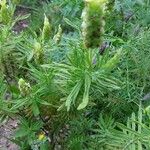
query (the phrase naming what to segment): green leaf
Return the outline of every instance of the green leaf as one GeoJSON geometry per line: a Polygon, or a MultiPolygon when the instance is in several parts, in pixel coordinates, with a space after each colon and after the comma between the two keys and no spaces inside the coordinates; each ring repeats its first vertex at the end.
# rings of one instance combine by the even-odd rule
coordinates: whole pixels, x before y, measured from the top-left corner
{"type": "Polygon", "coordinates": [[[67,98],[65,105],[67,107],[67,111],[71,110],[70,109],[71,104],[74,100],[75,102],[76,97],[77,97],[79,92],[82,85],[82,81],[80,79],[75,86],[73,88],[71,92],[67,98]]]}
{"type": "Polygon", "coordinates": [[[30,53],[29,54],[27,57],[27,60],[28,62],[31,61],[34,55],[33,51],[30,53]]]}
{"type": "Polygon", "coordinates": [[[69,19],[65,18],[63,18],[66,23],[72,27],[78,30],[79,32],[80,30],[80,28],[71,21],[69,19]]]}
{"type": "Polygon", "coordinates": [[[118,49],[115,55],[102,66],[102,69],[105,69],[106,71],[110,71],[114,69],[116,67],[120,60],[123,54],[122,49],[118,49]]]}
{"type": "Polygon", "coordinates": [[[22,127],[16,131],[15,134],[15,138],[27,136],[29,132],[27,131],[30,131],[26,129],[28,128],[22,127]]]}
{"type": "Polygon", "coordinates": [[[91,79],[89,75],[87,73],[85,76],[85,89],[83,97],[83,99],[82,103],[78,106],[77,110],[80,110],[84,108],[88,105],[89,99],[89,92],[91,84],[91,79]]]}
{"type": "Polygon", "coordinates": [[[17,94],[21,93],[20,92],[17,86],[12,85],[8,88],[10,89],[12,93],[17,94]]]}
{"type": "Polygon", "coordinates": [[[27,104],[29,100],[24,98],[25,99],[20,99],[15,102],[16,103],[11,109],[11,110],[15,110],[22,107],[23,106],[27,104]]]}
{"type": "Polygon", "coordinates": [[[40,121],[38,121],[31,124],[31,129],[32,131],[36,131],[40,130],[40,129],[43,125],[44,124],[40,121]]]}
{"type": "Polygon", "coordinates": [[[38,116],[40,113],[38,106],[36,103],[37,102],[34,102],[31,107],[33,112],[34,116],[38,116]]]}

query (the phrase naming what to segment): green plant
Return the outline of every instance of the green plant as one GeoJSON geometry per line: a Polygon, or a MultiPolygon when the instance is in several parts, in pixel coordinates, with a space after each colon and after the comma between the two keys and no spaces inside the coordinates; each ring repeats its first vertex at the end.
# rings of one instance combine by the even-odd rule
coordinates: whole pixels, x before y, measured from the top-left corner
{"type": "Polygon", "coordinates": [[[13,32],[13,28],[16,22],[17,22],[24,19],[28,18],[29,15],[21,16],[16,16],[14,20],[14,15],[15,7],[11,2],[8,4],[7,5],[5,0],[0,2],[3,4],[1,4],[0,19],[1,17],[0,23],[1,21],[0,28],[0,35],[1,33],[0,42],[0,66],[2,73],[9,77],[14,76],[15,76],[15,70],[18,68],[14,67],[15,65],[18,66],[17,61],[16,63],[17,59],[14,57],[17,55],[17,51],[16,49],[17,45],[22,39],[22,34],[18,35],[17,35],[13,32]],[[6,14],[6,18],[5,16],[6,14]],[[7,18],[8,16],[8,20],[7,18]]]}
{"type": "Polygon", "coordinates": [[[40,149],[44,148],[46,150],[50,149],[49,148],[47,141],[47,138],[44,133],[41,132],[43,131],[40,131],[43,125],[43,123],[39,121],[34,123],[30,120],[27,120],[23,118],[23,119],[20,120],[20,123],[19,128],[15,133],[13,142],[17,143],[20,147],[21,150],[32,149],[30,148],[35,149],[41,148],[40,149]]]}
{"type": "MultiPolygon", "coordinates": [[[[119,89],[118,83],[121,82],[118,80],[110,74],[110,71],[115,67],[116,63],[118,63],[120,56],[120,50],[116,53],[114,57],[109,60],[106,60],[110,58],[108,58],[105,60],[101,57],[98,56],[99,54],[96,56],[98,59],[96,64],[93,63],[94,58],[95,54],[91,51],[86,51],[78,47],[77,49],[76,46],[73,50],[72,54],[68,57],[68,62],[65,64],[55,63],[52,65],[56,70],[56,83],[59,84],[60,90],[62,90],[63,94],[66,95],[66,99],[65,106],[66,106],[68,111],[70,110],[72,104],[74,106],[78,105],[78,110],[85,108],[88,104],[90,95],[90,91],[97,90],[98,90],[100,94],[102,94],[108,90],[117,89],[119,89]],[[79,93],[83,93],[83,98],[82,100],[80,96],[78,97],[79,93]],[[78,102],[78,100],[80,101],[82,102],[78,102]]],[[[50,67],[52,66],[50,65],[42,65],[46,67],[50,67]]]]}
{"type": "MultiPolygon", "coordinates": [[[[15,113],[14,112],[10,110],[10,103],[5,100],[7,88],[6,83],[4,83],[4,77],[2,76],[0,76],[0,121],[2,122],[9,116],[10,117],[14,115],[11,113],[15,113]]],[[[9,94],[8,99],[10,96],[9,94]]]]}
{"type": "Polygon", "coordinates": [[[92,137],[101,145],[99,146],[105,145],[105,148],[110,149],[129,149],[133,150],[137,149],[140,150],[145,149],[149,149],[149,136],[150,138],[149,132],[150,134],[149,124],[145,119],[145,114],[144,114],[142,109],[140,105],[139,108],[137,115],[135,113],[132,113],[131,117],[127,120],[127,125],[125,125],[121,123],[116,123],[116,126],[113,125],[113,120],[110,119],[110,123],[109,121],[104,122],[103,119],[100,119],[100,121],[99,128],[93,130],[96,134],[92,137]],[[107,126],[108,125],[110,126],[107,126]]]}
{"type": "Polygon", "coordinates": [[[75,120],[70,120],[69,124],[70,130],[69,134],[68,132],[68,136],[66,140],[65,142],[64,140],[64,144],[66,148],[67,146],[67,149],[73,150],[82,149],[86,149],[90,147],[88,143],[90,140],[91,142],[90,135],[90,130],[95,122],[94,121],[94,120],[87,118],[83,115],[78,116],[75,120]]]}
{"type": "Polygon", "coordinates": [[[150,68],[149,55],[149,18],[149,0],[134,1],[128,0],[123,1],[119,0],[76,0],[30,1],[24,1],[14,0],[10,1],[0,0],[0,101],[0,120],[2,125],[10,118],[17,118],[18,126],[12,138],[5,137],[18,145],[23,150],[39,150],[57,149],[57,146],[61,146],[61,149],[70,150],[117,149],[115,150],[127,149],[132,150],[149,149],[149,132],[149,90],[150,84],[149,73],[150,68]],[[29,20],[28,29],[17,33],[13,32],[15,26],[18,21],[21,23],[25,19],[29,20]],[[28,15],[17,16],[19,9],[23,7],[23,13],[31,12],[31,17],[28,15]],[[143,100],[143,106],[138,105],[139,100],[143,100]],[[104,26],[106,21],[105,32],[104,34],[104,26]]]}

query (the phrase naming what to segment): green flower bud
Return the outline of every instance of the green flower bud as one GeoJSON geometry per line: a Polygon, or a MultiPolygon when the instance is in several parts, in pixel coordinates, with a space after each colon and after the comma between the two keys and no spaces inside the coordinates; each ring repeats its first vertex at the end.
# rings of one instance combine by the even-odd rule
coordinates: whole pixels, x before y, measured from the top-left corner
{"type": "Polygon", "coordinates": [[[7,7],[6,0],[1,0],[0,2],[1,8],[0,13],[1,17],[0,17],[2,22],[5,24],[8,24],[9,23],[11,19],[8,6],[7,7]]]}
{"type": "Polygon", "coordinates": [[[59,25],[57,34],[53,37],[54,42],[57,44],[59,44],[59,43],[61,40],[62,34],[62,30],[61,25],[59,25]]]}
{"type": "Polygon", "coordinates": [[[21,78],[20,78],[18,82],[20,92],[22,96],[25,96],[29,94],[30,92],[31,87],[29,83],[25,83],[27,82],[21,78]]]}
{"type": "Polygon", "coordinates": [[[49,40],[50,38],[51,32],[51,28],[52,28],[46,15],[45,14],[44,24],[42,34],[42,40],[45,41],[49,40]]]}
{"type": "Polygon", "coordinates": [[[35,42],[34,45],[34,50],[33,54],[35,62],[38,64],[42,64],[44,60],[44,52],[42,46],[39,42],[35,42]]]}
{"type": "Polygon", "coordinates": [[[83,41],[86,48],[95,47],[99,47],[102,42],[102,37],[104,32],[104,28],[105,22],[103,18],[104,18],[104,15],[105,5],[107,1],[108,0],[85,0],[85,7],[82,13],[82,15],[81,17],[83,21],[81,26],[82,30],[83,41]]]}

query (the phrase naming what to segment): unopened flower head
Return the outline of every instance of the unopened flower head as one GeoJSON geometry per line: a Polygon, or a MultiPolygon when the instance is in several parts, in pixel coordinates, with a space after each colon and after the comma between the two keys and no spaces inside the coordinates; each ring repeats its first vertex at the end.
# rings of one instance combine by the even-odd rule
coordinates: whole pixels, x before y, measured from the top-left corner
{"type": "Polygon", "coordinates": [[[42,34],[42,40],[45,41],[49,40],[50,39],[51,31],[51,23],[50,25],[49,20],[45,14],[44,23],[42,34]]]}
{"type": "Polygon", "coordinates": [[[39,64],[43,63],[44,55],[44,53],[41,43],[40,43],[36,41],[34,44],[34,48],[33,51],[34,55],[34,59],[37,64],[39,64]]]}
{"type": "Polygon", "coordinates": [[[82,33],[84,45],[86,48],[93,47],[99,47],[102,42],[102,38],[104,31],[104,24],[105,26],[104,15],[105,5],[107,1],[108,0],[85,0],[85,8],[83,10],[82,15],[81,17],[83,21],[81,26],[82,30],[82,33]]]}
{"type": "Polygon", "coordinates": [[[24,79],[20,78],[18,82],[20,92],[22,96],[25,96],[29,94],[30,92],[31,87],[29,83],[27,83],[24,79]]]}

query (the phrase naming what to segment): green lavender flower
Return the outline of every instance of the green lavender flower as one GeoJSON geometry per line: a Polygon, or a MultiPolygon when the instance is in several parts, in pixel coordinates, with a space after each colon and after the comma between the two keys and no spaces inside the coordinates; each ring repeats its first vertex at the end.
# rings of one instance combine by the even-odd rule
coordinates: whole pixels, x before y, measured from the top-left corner
{"type": "Polygon", "coordinates": [[[100,45],[102,42],[102,38],[104,31],[104,27],[105,23],[104,18],[105,5],[107,1],[108,0],[85,0],[85,8],[83,10],[82,15],[81,17],[83,21],[81,26],[82,30],[82,33],[84,45],[87,48],[94,47],[92,48],[96,47],[100,46],[100,45]]]}

